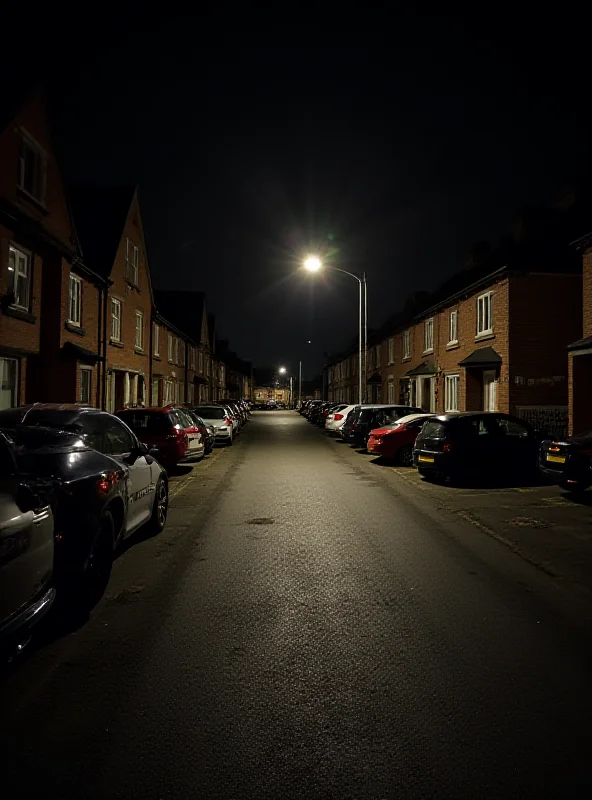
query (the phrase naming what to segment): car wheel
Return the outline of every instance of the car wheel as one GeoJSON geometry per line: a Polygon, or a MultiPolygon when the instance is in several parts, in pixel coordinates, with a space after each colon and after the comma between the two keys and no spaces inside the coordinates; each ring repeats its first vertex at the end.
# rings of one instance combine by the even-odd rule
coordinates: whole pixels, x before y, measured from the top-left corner
{"type": "Polygon", "coordinates": [[[581,493],[585,491],[589,488],[589,484],[585,482],[578,481],[576,482],[565,483],[561,484],[561,488],[573,494],[581,493]]]}
{"type": "Polygon", "coordinates": [[[109,582],[112,568],[115,533],[114,519],[108,510],[103,512],[98,521],[94,537],[91,542],[87,557],[78,576],[74,579],[74,583],[69,588],[80,608],[91,609],[97,604],[103,595],[109,582]]]}
{"type": "Polygon", "coordinates": [[[412,445],[403,445],[398,452],[397,457],[399,464],[403,466],[410,467],[413,465],[413,450],[412,445]]]}
{"type": "Polygon", "coordinates": [[[165,478],[161,475],[158,480],[156,486],[152,514],[150,520],[150,527],[155,533],[159,533],[164,529],[168,513],[168,505],[169,501],[168,484],[165,478]]]}

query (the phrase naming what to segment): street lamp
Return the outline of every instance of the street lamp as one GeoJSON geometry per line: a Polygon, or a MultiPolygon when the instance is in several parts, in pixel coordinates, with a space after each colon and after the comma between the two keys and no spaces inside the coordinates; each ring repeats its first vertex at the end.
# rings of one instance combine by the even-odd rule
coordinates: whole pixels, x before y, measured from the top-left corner
{"type": "Polygon", "coordinates": [[[359,364],[358,401],[361,405],[363,401],[363,380],[365,382],[366,365],[367,355],[367,286],[366,273],[364,272],[360,275],[342,269],[337,267],[324,264],[321,259],[314,255],[308,255],[303,263],[303,267],[310,272],[317,272],[322,268],[333,270],[347,275],[358,281],[359,287],[359,348],[358,346],[359,364]]]}

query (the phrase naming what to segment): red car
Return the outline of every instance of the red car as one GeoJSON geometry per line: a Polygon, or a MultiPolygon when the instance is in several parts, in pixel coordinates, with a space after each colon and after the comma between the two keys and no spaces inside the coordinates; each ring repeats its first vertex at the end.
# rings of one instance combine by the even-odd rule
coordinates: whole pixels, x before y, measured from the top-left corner
{"type": "Polygon", "coordinates": [[[129,408],[117,412],[117,416],[127,424],[142,443],[155,450],[154,454],[157,460],[167,469],[171,468],[188,455],[189,443],[189,436],[200,436],[196,428],[188,423],[179,413],[179,409],[168,406],[164,408],[157,407],[145,408],[129,408]]]}
{"type": "Polygon", "coordinates": [[[426,413],[424,414],[410,414],[385,427],[372,430],[369,436],[367,448],[368,452],[374,455],[379,456],[387,460],[395,460],[403,466],[413,466],[413,446],[425,420],[435,415],[426,413]]]}

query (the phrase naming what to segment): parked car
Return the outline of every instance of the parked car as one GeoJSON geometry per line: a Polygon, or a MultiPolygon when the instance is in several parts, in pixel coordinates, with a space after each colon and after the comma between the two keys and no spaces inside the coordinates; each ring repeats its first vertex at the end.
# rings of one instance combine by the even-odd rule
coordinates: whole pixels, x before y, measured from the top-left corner
{"type": "Polygon", "coordinates": [[[339,433],[346,420],[348,413],[355,408],[355,405],[339,404],[329,411],[329,413],[325,419],[324,428],[330,433],[335,434],[339,433]]]}
{"type": "Polygon", "coordinates": [[[169,407],[142,408],[124,409],[117,412],[117,416],[127,424],[141,442],[147,445],[150,451],[167,470],[174,468],[186,455],[189,443],[185,424],[178,414],[176,409],[169,407]]]}
{"type": "Polygon", "coordinates": [[[211,425],[207,425],[205,421],[192,409],[185,408],[185,412],[191,416],[198,428],[205,446],[205,454],[208,454],[212,452],[215,442],[215,428],[211,425]]]}
{"type": "Polygon", "coordinates": [[[563,488],[572,492],[579,492],[584,491],[592,485],[592,432],[560,440],[544,439],[539,450],[539,470],[546,481],[558,484],[563,488]]]}
{"type": "Polygon", "coordinates": [[[205,423],[214,426],[216,441],[232,445],[234,437],[234,425],[232,420],[224,408],[220,406],[212,404],[213,405],[200,405],[195,407],[194,411],[203,419],[205,423]]]}
{"type": "Polygon", "coordinates": [[[366,448],[370,430],[392,423],[404,416],[423,412],[420,408],[402,405],[372,404],[374,405],[357,405],[349,415],[342,429],[342,436],[345,441],[357,447],[366,448]]]}
{"type": "Polygon", "coordinates": [[[41,478],[19,471],[11,444],[4,434],[0,434],[0,651],[8,655],[27,639],[31,630],[43,617],[52,606],[56,592],[53,583],[54,543],[54,521],[52,509],[59,486],[56,480],[41,478]]]}
{"type": "Polygon", "coordinates": [[[183,459],[184,461],[191,460],[201,460],[205,454],[205,439],[199,425],[187,409],[183,407],[173,406],[184,427],[188,442],[187,450],[183,459]]]}
{"type": "Polygon", "coordinates": [[[221,407],[225,412],[226,417],[230,418],[232,422],[233,433],[233,437],[238,436],[242,425],[242,421],[240,416],[235,408],[220,401],[213,403],[213,405],[217,405],[221,407]]]}
{"type": "Polygon", "coordinates": [[[239,424],[239,428],[245,425],[248,420],[248,415],[242,404],[239,400],[229,399],[221,399],[215,403],[221,405],[229,410],[233,416],[237,418],[239,424]]]}
{"type": "Polygon", "coordinates": [[[459,479],[473,475],[508,476],[531,479],[536,473],[537,457],[542,435],[525,421],[510,415],[491,412],[456,412],[435,416],[425,421],[415,441],[414,452],[414,464],[423,476],[433,479],[459,479]]]}
{"type": "Polygon", "coordinates": [[[387,460],[395,460],[403,466],[413,466],[413,447],[416,439],[426,419],[431,418],[431,414],[422,413],[404,416],[392,423],[370,431],[367,447],[368,452],[387,460]]]}
{"type": "Polygon", "coordinates": [[[70,404],[36,404],[32,406],[0,411],[0,428],[11,444],[19,471],[42,479],[57,478],[59,486],[54,505],[55,558],[54,562],[56,581],[62,586],[72,588],[82,604],[94,602],[101,594],[109,579],[114,551],[120,542],[146,523],[157,533],[165,527],[168,509],[168,481],[166,472],[124,422],[115,416],[97,409],[70,404]]]}

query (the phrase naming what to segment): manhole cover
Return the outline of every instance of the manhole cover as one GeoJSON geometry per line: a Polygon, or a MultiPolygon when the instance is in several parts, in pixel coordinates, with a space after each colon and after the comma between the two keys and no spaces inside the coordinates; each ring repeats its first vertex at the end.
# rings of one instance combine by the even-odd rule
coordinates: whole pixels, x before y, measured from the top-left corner
{"type": "Polygon", "coordinates": [[[516,527],[544,529],[549,527],[549,523],[534,518],[519,516],[508,521],[508,525],[509,524],[516,527]]]}
{"type": "Polygon", "coordinates": [[[255,518],[248,521],[247,520],[247,524],[254,525],[269,525],[274,524],[274,518],[255,518]]]}

